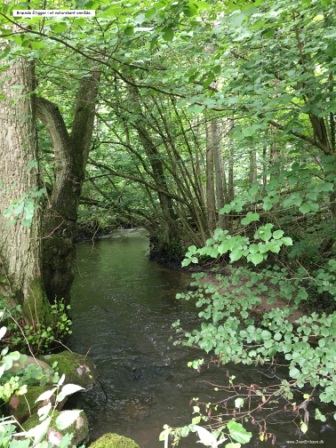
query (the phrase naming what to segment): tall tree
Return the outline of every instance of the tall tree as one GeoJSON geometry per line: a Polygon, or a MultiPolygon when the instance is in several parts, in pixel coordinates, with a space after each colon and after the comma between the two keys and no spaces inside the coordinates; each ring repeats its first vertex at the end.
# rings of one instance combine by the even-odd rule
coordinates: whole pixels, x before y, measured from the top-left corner
{"type": "Polygon", "coordinates": [[[32,99],[32,92],[34,88],[34,73],[33,64],[24,58],[19,58],[11,63],[8,68],[0,70],[0,83],[2,91],[2,99],[0,103],[0,115],[1,119],[0,134],[0,174],[1,184],[0,207],[0,268],[7,281],[7,289],[22,306],[26,317],[31,321],[38,320],[43,320],[47,318],[48,308],[42,281],[41,268],[41,241],[40,237],[41,221],[41,211],[38,205],[38,200],[40,196],[39,187],[37,154],[37,143],[35,125],[35,111],[32,99]]]}
{"type": "Polygon", "coordinates": [[[37,115],[45,125],[50,135],[55,156],[54,169],[54,182],[48,202],[43,214],[42,238],[43,242],[42,248],[43,276],[45,287],[50,301],[62,298],[69,302],[70,288],[73,280],[72,265],[74,250],[74,239],[77,233],[77,215],[82,186],[84,180],[94,123],[95,109],[97,98],[100,75],[99,70],[92,70],[88,75],[83,77],[80,82],[76,101],[71,133],[68,132],[66,125],[57,105],[46,99],[40,97],[36,98],[37,115]]]}

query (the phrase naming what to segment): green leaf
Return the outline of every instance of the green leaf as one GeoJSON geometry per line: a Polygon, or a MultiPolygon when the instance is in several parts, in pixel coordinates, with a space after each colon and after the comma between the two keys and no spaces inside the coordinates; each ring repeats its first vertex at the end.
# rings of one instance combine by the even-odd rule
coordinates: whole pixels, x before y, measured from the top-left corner
{"type": "Polygon", "coordinates": [[[325,415],[322,414],[318,408],[316,408],[315,411],[315,419],[320,421],[325,422],[326,420],[326,419],[325,415]]]}
{"type": "Polygon", "coordinates": [[[31,41],[31,43],[30,44],[32,49],[39,49],[44,48],[46,47],[46,43],[45,42],[31,41]]]}
{"type": "Polygon", "coordinates": [[[201,113],[205,108],[205,107],[206,106],[202,105],[193,104],[188,107],[188,112],[192,113],[197,114],[201,113]]]}
{"type": "Polygon", "coordinates": [[[231,243],[230,239],[223,241],[218,247],[218,254],[223,255],[223,254],[228,252],[231,248],[232,247],[232,243],[231,243]]]}
{"type": "Polygon", "coordinates": [[[255,254],[249,254],[247,258],[249,262],[250,260],[255,266],[259,264],[264,260],[264,256],[262,254],[258,253],[253,253],[255,254]]]}
{"type": "Polygon", "coordinates": [[[228,430],[231,437],[238,442],[244,444],[248,443],[251,440],[252,434],[251,432],[247,432],[243,425],[239,423],[234,421],[230,421],[227,425],[228,430]]]}
{"type": "Polygon", "coordinates": [[[63,33],[66,29],[68,27],[68,23],[64,22],[59,22],[52,26],[52,31],[56,33],[63,33]]]}
{"type": "Polygon", "coordinates": [[[282,244],[284,244],[286,246],[292,246],[293,244],[293,240],[289,237],[283,237],[281,240],[282,244]]]}
{"type": "Polygon", "coordinates": [[[193,418],[192,419],[192,424],[196,424],[195,425],[201,422],[201,416],[197,416],[193,418]]]}
{"type": "Polygon", "coordinates": [[[130,36],[134,35],[134,26],[127,26],[124,30],[124,34],[128,36],[130,36]]]}
{"type": "Polygon", "coordinates": [[[306,423],[305,422],[301,422],[300,427],[301,432],[305,434],[308,430],[308,427],[306,423]]]}
{"type": "Polygon", "coordinates": [[[282,230],[276,230],[278,231],[274,231],[273,234],[273,238],[275,239],[279,239],[284,235],[284,231],[282,230]]]}
{"type": "Polygon", "coordinates": [[[270,240],[272,236],[272,234],[271,230],[273,226],[274,225],[269,223],[261,227],[255,233],[253,238],[260,239],[265,242],[270,240]]]}
{"type": "Polygon", "coordinates": [[[243,257],[244,256],[244,252],[242,250],[238,249],[233,249],[230,255],[230,259],[232,263],[233,262],[237,261],[243,257]]]}
{"type": "Polygon", "coordinates": [[[309,203],[305,203],[303,204],[299,207],[299,211],[303,214],[306,214],[310,212],[311,211],[311,207],[309,203]]]}
{"type": "Polygon", "coordinates": [[[34,208],[35,210],[34,202],[30,201],[25,201],[24,206],[25,219],[29,220],[31,221],[34,215],[34,208]]]}
{"type": "Polygon", "coordinates": [[[294,379],[300,378],[299,377],[301,374],[300,370],[296,369],[298,368],[292,367],[289,372],[290,377],[294,379]]]}
{"type": "Polygon", "coordinates": [[[258,221],[260,219],[260,215],[257,213],[248,212],[245,218],[242,219],[241,222],[243,225],[247,225],[251,223],[251,222],[258,221]]]}
{"type": "Polygon", "coordinates": [[[174,32],[172,28],[166,28],[165,30],[164,28],[162,35],[164,40],[167,41],[172,41],[174,37],[174,32]]]}

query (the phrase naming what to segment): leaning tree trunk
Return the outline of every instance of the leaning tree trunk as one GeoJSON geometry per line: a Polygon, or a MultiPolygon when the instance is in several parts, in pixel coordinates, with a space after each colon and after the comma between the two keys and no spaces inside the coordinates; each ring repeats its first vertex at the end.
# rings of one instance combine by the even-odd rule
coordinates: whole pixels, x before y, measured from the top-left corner
{"type": "Polygon", "coordinates": [[[142,112],[139,92],[134,87],[130,91],[130,98],[132,98],[132,104],[136,117],[132,124],[138,135],[143,148],[145,152],[152,171],[152,175],[157,191],[161,211],[160,228],[159,233],[152,238],[153,244],[155,248],[151,255],[155,253],[155,257],[166,260],[168,259],[172,260],[180,257],[181,241],[181,237],[173,202],[169,189],[165,173],[165,168],[159,150],[154,142],[142,112]]]}
{"type": "Polygon", "coordinates": [[[43,226],[42,230],[43,238],[42,254],[43,264],[43,277],[46,291],[50,301],[64,299],[67,304],[70,299],[70,289],[73,279],[72,266],[74,251],[74,239],[77,233],[77,214],[82,186],[85,176],[85,172],[93,129],[100,73],[94,69],[89,77],[85,77],[81,80],[77,97],[71,134],[69,134],[62,116],[58,108],[54,103],[42,98],[36,98],[37,114],[40,119],[46,126],[52,141],[55,158],[55,181],[49,201],[43,215],[43,226]]]}
{"type": "Polygon", "coordinates": [[[1,282],[5,287],[23,307],[23,314],[30,321],[47,321],[49,307],[42,284],[41,270],[40,210],[37,204],[38,192],[37,146],[35,122],[35,117],[31,94],[34,86],[34,74],[33,65],[25,59],[21,58],[14,62],[5,70],[0,72],[0,82],[6,99],[0,100],[0,187],[1,191],[0,200],[0,268],[2,275],[1,282]],[[22,90],[18,93],[18,86],[22,86],[22,90]]]}

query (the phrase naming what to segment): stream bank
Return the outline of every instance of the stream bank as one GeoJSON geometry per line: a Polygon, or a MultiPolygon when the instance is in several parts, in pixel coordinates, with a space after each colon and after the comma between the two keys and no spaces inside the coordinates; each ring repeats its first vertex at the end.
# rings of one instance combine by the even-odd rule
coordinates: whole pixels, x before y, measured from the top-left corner
{"type": "MultiPolygon", "coordinates": [[[[209,401],[217,395],[208,383],[222,384],[233,374],[243,383],[265,385],[271,372],[258,368],[234,365],[218,368],[212,365],[199,373],[187,367],[189,361],[204,356],[204,353],[193,349],[174,345],[176,335],[170,324],[180,318],[186,327],[192,328],[198,324],[197,312],[192,303],[175,300],[175,295],[187,289],[191,275],[182,271],[169,269],[149,260],[149,243],[145,232],[137,230],[124,230],[100,240],[80,243],[77,249],[76,277],[72,292],[73,334],[69,342],[71,350],[81,353],[88,353],[95,363],[99,374],[98,380],[93,389],[77,398],[76,407],[85,409],[89,419],[92,441],[107,432],[115,432],[135,440],[141,448],[158,448],[163,445],[158,440],[163,425],[182,426],[191,422],[193,412],[189,401],[194,397],[199,397],[201,401],[209,401]]],[[[295,433],[295,424],[289,424],[290,416],[280,415],[270,427],[277,433],[277,446],[285,448],[292,445],[286,441],[301,440],[300,435],[295,433]]],[[[311,440],[323,440],[325,448],[333,447],[334,429],[312,420],[307,437],[311,440]]],[[[194,442],[186,440],[181,443],[180,448],[195,448],[194,442]]],[[[270,443],[261,445],[257,438],[257,429],[254,442],[248,447],[257,446],[269,447],[270,443]]]]}

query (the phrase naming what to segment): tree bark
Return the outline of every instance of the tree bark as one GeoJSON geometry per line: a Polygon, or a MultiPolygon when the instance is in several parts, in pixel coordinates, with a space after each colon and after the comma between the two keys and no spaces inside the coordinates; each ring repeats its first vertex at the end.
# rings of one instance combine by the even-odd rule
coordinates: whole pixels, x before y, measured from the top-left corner
{"type": "Polygon", "coordinates": [[[35,123],[35,113],[31,95],[34,88],[34,69],[32,64],[21,57],[14,62],[4,71],[0,71],[0,83],[6,98],[0,102],[0,117],[1,121],[0,132],[0,243],[0,268],[7,281],[6,288],[23,307],[23,314],[30,321],[46,321],[48,317],[49,307],[42,284],[41,271],[41,249],[40,230],[41,216],[38,204],[38,186],[37,143],[35,123]],[[19,86],[23,87],[21,91],[17,90],[19,86]]]}
{"type": "Polygon", "coordinates": [[[50,301],[64,299],[67,304],[70,300],[70,289],[73,279],[72,266],[74,250],[74,239],[77,233],[77,214],[82,186],[85,176],[85,172],[93,129],[100,73],[94,69],[89,77],[81,78],[76,104],[71,134],[68,133],[65,123],[57,105],[43,98],[35,98],[38,118],[44,123],[51,137],[55,158],[55,164],[54,168],[55,180],[47,206],[44,211],[42,228],[43,240],[42,250],[43,268],[43,277],[46,291],[50,301]]]}
{"type": "Polygon", "coordinates": [[[249,177],[249,182],[250,186],[257,182],[257,155],[255,150],[251,150],[250,152],[249,177]]]}
{"type": "Polygon", "coordinates": [[[233,155],[232,140],[229,134],[232,129],[233,129],[234,125],[234,121],[231,119],[227,119],[225,125],[226,144],[227,148],[228,158],[228,196],[227,201],[230,202],[234,200],[234,160],[233,155]]]}
{"type": "Polygon", "coordinates": [[[226,198],[226,178],[224,169],[222,145],[223,131],[221,120],[217,119],[214,123],[214,134],[213,139],[214,147],[213,145],[214,156],[215,178],[216,192],[217,216],[217,226],[220,228],[224,228],[225,224],[225,215],[218,212],[225,206],[226,198]]]}
{"type": "Polygon", "coordinates": [[[215,135],[214,122],[211,121],[206,123],[206,192],[207,202],[208,224],[209,232],[211,236],[215,230],[216,224],[216,211],[215,190],[214,167],[214,141],[215,135]]]}

